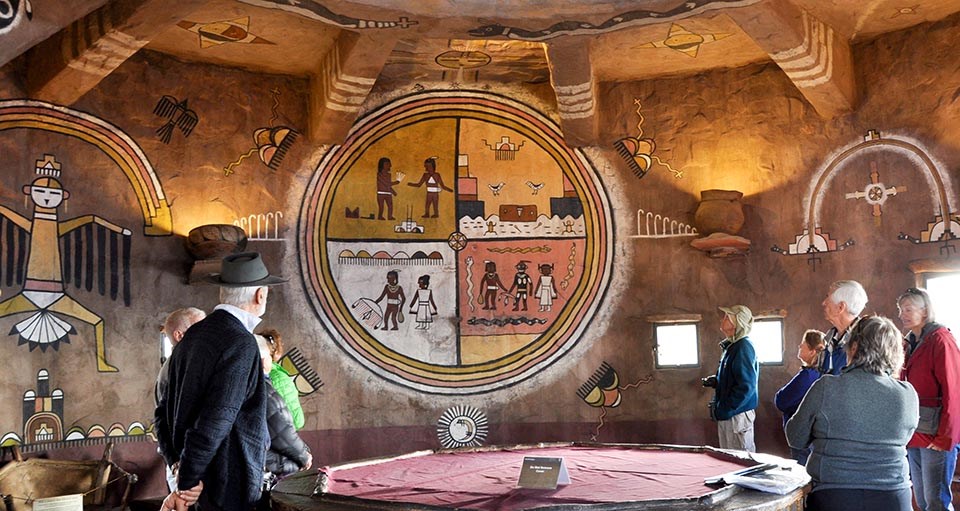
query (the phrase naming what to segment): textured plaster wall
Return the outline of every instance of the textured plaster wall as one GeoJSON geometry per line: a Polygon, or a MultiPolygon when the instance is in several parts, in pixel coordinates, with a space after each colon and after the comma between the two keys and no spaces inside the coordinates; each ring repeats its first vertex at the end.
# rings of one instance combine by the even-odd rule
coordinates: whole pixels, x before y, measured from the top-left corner
{"type": "MultiPolygon", "coordinates": [[[[600,124],[606,145],[586,149],[611,199],[615,234],[614,276],[600,310],[578,344],[560,361],[517,385],[487,394],[457,397],[422,394],[384,381],[347,357],[330,339],[309,303],[301,282],[295,221],[306,184],[327,148],[299,139],[275,171],[251,156],[225,177],[223,168],[253,147],[252,131],[275,123],[302,130],[306,124],[306,81],[180,62],[155,53],[140,53],[72,107],[115,124],[141,146],[156,170],[171,204],[175,237],[144,237],[138,207],[124,178],[96,149],[62,136],[30,130],[0,132],[4,169],[0,176],[0,203],[25,214],[20,187],[34,178],[29,169],[42,153],[53,153],[67,165],[62,182],[73,193],[66,218],[92,212],[132,230],[132,306],[125,307],[93,293],[78,293],[79,300],[104,317],[108,357],[121,371],[111,374],[96,372],[91,327],[77,323],[78,333],[57,351],[29,351],[11,336],[0,343],[0,359],[10,361],[0,382],[0,434],[22,429],[21,399],[43,367],[51,373],[51,384],[65,392],[64,427],[151,421],[154,376],[159,367],[157,327],[167,312],[186,305],[210,309],[217,303],[215,289],[184,284],[190,262],[178,236],[203,223],[229,223],[245,215],[278,210],[284,212],[283,241],[249,243],[292,282],[272,293],[263,325],[278,328],[318,372],[326,385],[302,399],[307,421],[304,434],[323,463],[437,447],[434,424],[444,410],[458,404],[482,409],[491,421],[487,443],[591,439],[614,442],[716,443],[716,433],[705,412],[709,394],[699,386],[699,377],[712,373],[719,357],[716,306],[743,302],[755,310],[786,309],[784,365],[763,367],[757,441],[761,450],[785,454],[779,415],[772,405],[773,393],[796,372],[795,345],[805,328],[828,328],[819,306],[830,281],[849,278],[861,280],[871,297],[866,311],[895,316],[894,298],[914,280],[906,265],[910,260],[939,257],[938,245],[913,246],[895,239],[901,230],[916,236],[936,214],[929,185],[912,159],[884,154],[861,155],[836,172],[823,195],[822,228],[841,242],[854,237],[854,247],[825,256],[814,272],[804,256],[785,257],[769,250],[774,244],[785,248],[805,226],[805,208],[813,177],[843,149],[859,142],[868,130],[905,137],[926,148],[955,189],[960,150],[954,134],[960,129],[960,70],[948,48],[960,35],[960,20],[954,19],[881,38],[853,48],[863,101],[852,115],[824,122],[775,65],[760,65],[684,78],[602,85],[600,124]],[[633,239],[638,207],[692,223],[701,190],[713,188],[743,190],[746,222],[740,234],[754,243],[750,256],[713,260],[689,246],[689,239],[633,239]],[[702,313],[699,369],[655,370],[650,315],[702,313]],[[644,179],[634,178],[611,145],[618,138],[637,135],[636,98],[642,102],[644,136],[656,139],[656,156],[684,172],[681,180],[657,163],[644,179]],[[577,389],[605,360],[617,370],[623,386],[652,375],[652,382],[624,390],[619,408],[607,408],[601,429],[600,412],[577,397],[577,389]],[[189,138],[175,133],[169,146],[160,142],[154,132],[163,122],[151,112],[164,93],[188,101],[201,120],[189,138]],[[885,184],[907,186],[908,192],[889,199],[877,226],[868,205],[842,197],[868,183],[870,158],[876,159],[885,184]]],[[[507,94],[553,117],[554,107],[545,91],[493,86],[491,91],[507,94]]],[[[146,448],[134,462],[148,477],[139,490],[146,494],[159,488],[156,467],[146,448]]],[[[364,107],[369,109],[408,91],[376,90],[364,107]]],[[[3,79],[3,99],[19,98],[14,77],[3,79]]],[[[19,290],[2,282],[3,299],[19,290]]],[[[9,329],[14,320],[2,317],[0,329],[9,329]]],[[[77,450],[62,455],[87,456],[77,450]]]]}

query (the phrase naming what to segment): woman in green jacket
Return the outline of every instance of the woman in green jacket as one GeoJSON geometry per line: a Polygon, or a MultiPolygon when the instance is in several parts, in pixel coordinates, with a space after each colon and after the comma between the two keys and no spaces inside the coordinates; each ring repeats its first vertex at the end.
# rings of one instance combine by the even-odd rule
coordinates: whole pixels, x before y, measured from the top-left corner
{"type": "Polygon", "coordinates": [[[269,379],[273,387],[283,400],[292,416],[294,425],[297,430],[302,429],[305,421],[303,411],[299,399],[299,393],[291,376],[278,362],[284,354],[282,339],[277,330],[268,328],[260,333],[267,341],[273,362],[272,368],[269,374],[269,379]]]}

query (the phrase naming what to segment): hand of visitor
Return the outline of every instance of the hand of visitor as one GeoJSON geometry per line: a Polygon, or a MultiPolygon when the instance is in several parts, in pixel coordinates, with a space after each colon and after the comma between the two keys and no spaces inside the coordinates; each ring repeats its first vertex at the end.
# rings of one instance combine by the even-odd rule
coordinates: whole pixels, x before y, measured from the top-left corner
{"type": "Polygon", "coordinates": [[[299,470],[304,471],[309,470],[312,466],[313,459],[312,454],[308,452],[307,454],[307,458],[306,462],[303,467],[299,470]]]}
{"type": "Polygon", "coordinates": [[[178,490],[176,493],[180,500],[185,503],[185,507],[191,506],[196,503],[203,489],[203,483],[201,480],[196,486],[187,490],[178,490]]]}

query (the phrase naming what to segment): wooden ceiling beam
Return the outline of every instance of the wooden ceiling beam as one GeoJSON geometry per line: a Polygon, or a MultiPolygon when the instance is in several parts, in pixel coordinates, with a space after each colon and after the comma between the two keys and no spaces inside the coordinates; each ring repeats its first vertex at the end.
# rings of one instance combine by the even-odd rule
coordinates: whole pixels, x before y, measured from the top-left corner
{"type": "Polygon", "coordinates": [[[858,102],[852,53],[847,39],[811,14],[799,8],[787,0],[771,0],[743,9],[731,9],[727,13],[780,67],[809,102],[822,117],[830,119],[853,111],[858,102]]]}
{"type": "Polygon", "coordinates": [[[323,59],[320,69],[310,77],[310,116],[308,135],[314,142],[336,144],[342,143],[358,116],[361,107],[370,92],[399,38],[398,31],[383,30],[375,32],[366,31],[362,33],[343,31],[333,46],[323,59]]]}
{"type": "Polygon", "coordinates": [[[119,0],[105,5],[69,25],[48,39],[30,49],[25,55],[25,87],[30,97],[69,106],[91,89],[156,36],[197,8],[205,4],[208,0],[179,0],[175,2],[164,0],[119,0]]]}
{"type": "Polygon", "coordinates": [[[566,143],[573,147],[579,147],[598,144],[598,110],[597,85],[590,56],[589,40],[571,37],[545,43],[551,83],[556,95],[561,128],[566,143]]]}
{"type": "Polygon", "coordinates": [[[0,66],[4,66],[35,45],[45,40],[66,26],[105,4],[107,0],[72,0],[68,2],[61,0],[32,0],[29,5],[33,8],[28,10],[28,5],[21,1],[16,12],[11,11],[11,2],[0,1],[0,4],[6,4],[2,10],[3,16],[0,20],[0,66]]]}

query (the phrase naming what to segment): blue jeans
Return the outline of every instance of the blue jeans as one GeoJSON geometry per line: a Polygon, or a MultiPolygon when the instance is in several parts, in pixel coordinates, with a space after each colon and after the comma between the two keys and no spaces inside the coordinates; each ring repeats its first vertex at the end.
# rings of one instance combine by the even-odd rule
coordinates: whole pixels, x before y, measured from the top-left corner
{"type": "Polygon", "coordinates": [[[910,476],[914,489],[914,497],[921,511],[953,511],[951,486],[957,459],[957,448],[947,451],[941,451],[925,448],[907,448],[910,476]]]}

